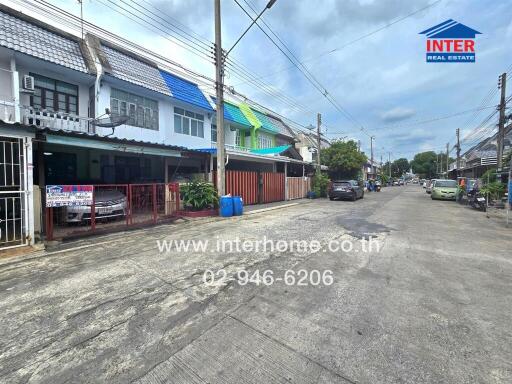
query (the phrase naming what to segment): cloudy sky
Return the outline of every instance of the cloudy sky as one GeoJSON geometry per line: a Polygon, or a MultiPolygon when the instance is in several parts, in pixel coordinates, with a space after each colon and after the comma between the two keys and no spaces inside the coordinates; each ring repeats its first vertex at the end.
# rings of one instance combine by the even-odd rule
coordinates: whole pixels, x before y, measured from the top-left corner
{"type": "MultiPolygon", "coordinates": [[[[360,139],[364,150],[369,150],[369,136],[359,130],[361,124],[368,133],[375,135],[376,159],[390,151],[393,158],[410,157],[420,150],[441,150],[449,141],[452,146],[455,139],[455,128],[460,127],[464,137],[492,112],[491,108],[469,113],[458,113],[478,108],[490,90],[496,88],[498,76],[512,64],[512,10],[509,0],[321,0],[315,1],[277,0],[274,6],[264,14],[263,19],[336,101],[352,117],[348,118],[330,103],[257,27],[253,27],[229,56],[265,84],[267,92],[237,76],[236,69],[228,68],[226,81],[237,90],[271,109],[305,125],[316,124],[316,112],[322,113],[325,126],[323,131],[329,138],[344,137],[360,139]],[[453,19],[480,31],[476,44],[476,63],[431,64],[425,62],[425,37],[417,33],[448,19],[453,19]],[[294,101],[287,103],[283,102],[283,95],[294,101]],[[457,115],[450,118],[438,119],[449,115],[457,115]]],[[[151,31],[107,7],[134,5],[131,0],[83,0],[85,19],[153,50],[192,69],[213,77],[214,69],[211,63],[176,45],[164,31],[151,31]]],[[[213,0],[140,0],[135,2],[176,25],[176,20],[203,40],[213,41],[213,0]]],[[[228,49],[251,21],[234,0],[222,0],[223,46],[228,49]]],[[[49,0],[54,4],[78,15],[80,8],[75,0],[49,0]]],[[[236,0],[250,12],[249,4],[259,11],[265,7],[267,0],[236,0]]],[[[499,103],[497,93],[484,107],[499,103]]]]}

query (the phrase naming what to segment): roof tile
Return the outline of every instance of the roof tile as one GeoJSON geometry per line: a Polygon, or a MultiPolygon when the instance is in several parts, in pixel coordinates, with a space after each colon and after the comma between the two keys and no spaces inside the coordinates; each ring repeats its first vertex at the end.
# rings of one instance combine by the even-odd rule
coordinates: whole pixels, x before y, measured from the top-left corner
{"type": "Polygon", "coordinates": [[[0,11],[0,45],[16,51],[81,72],[87,73],[88,71],[85,61],[77,41],[71,39],[16,17],[6,12],[0,11]]]}
{"type": "Polygon", "coordinates": [[[103,44],[102,43],[101,47],[112,69],[111,75],[117,78],[169,96],[173,96],[170,91],[159,70],[156,66],[152,66],[146,63],[103,44]]]}

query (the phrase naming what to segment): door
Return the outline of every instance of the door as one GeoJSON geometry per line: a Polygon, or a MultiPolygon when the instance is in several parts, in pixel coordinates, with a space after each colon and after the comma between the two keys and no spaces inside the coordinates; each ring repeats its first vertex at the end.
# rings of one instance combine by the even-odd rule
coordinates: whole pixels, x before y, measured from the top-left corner
{"type": "Polygon", "coordinates": [[[24,139],[0,136],[0,249],[4,249],[18,246],[27,245],[27,231],[28,219],[27,215],[26,170],[25,168],[26,150],[24,143],[24,139]]]}

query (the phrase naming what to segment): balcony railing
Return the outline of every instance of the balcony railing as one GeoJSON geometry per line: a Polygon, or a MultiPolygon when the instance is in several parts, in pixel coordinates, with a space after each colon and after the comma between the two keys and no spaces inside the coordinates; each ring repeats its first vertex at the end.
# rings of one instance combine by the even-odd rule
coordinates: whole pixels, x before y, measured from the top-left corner
{"type": "Polygon", "coordinates": [[[2,100],[0,100],[0,119],[4,121],[5,122],[13,123],[16,121],[15,116],[16,109],[14,101],[2,100]]]}
{"type": "Polygon", "coordinates": [[[250,152],[251,149],[250,148],[237,145],[225,144],[225,148],[233,151],[242,152],[250,152]]]}
{"type": "Polygon", "coordinates": [[[92,122],[95,119],[82,117],[66,113],[59,112],[55,112],[48,110],[35,108],[26,106],[21,106],[21,115],[22,123],[29,125],[34,125],[39,128],[45,128],[93,134],[95,133],[95,128],[92,122]]]}

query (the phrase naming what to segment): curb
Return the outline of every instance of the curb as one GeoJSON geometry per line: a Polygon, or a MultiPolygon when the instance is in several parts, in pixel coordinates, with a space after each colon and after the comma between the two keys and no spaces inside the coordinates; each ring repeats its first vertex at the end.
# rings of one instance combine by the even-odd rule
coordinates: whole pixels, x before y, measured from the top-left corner
{"type": "Polygon", "coordinates": [[[243,214],[245,215],[242,216],[255,214],[268,211],[275,210],[283,208],[291,207],[293,206],[300,205],[300,203],[288,203],[290,204],[277,205],[279,206],[265,208],[249,211],[243,214]]]}

